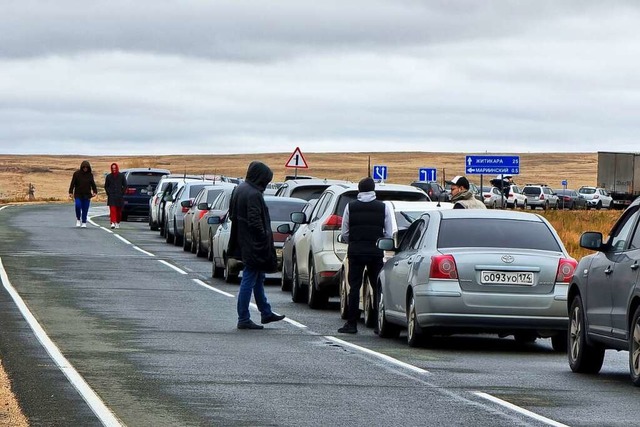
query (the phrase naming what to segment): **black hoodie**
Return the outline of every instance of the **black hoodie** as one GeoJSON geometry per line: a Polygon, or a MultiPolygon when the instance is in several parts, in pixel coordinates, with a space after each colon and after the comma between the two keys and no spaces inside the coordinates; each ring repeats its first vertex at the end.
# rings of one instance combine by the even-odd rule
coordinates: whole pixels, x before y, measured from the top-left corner
{"type": "Polygon", "coordinates": [[[268,209],[264,201],[263,193],[267,185],[273,179],[273,173],[266,164],[256,161],[252,161],[248,168],[245,182],[241,183],[234,191],[231,199],[229,214],[232,221],[228,251],[232,257],[241,258],[244,265],[263,272],[275,272],[277,268],[277,261],[271,229],[271,223],[268,209]]]}
{"type": "Polygon", "coordinates": [[[90,164],[88,161],[84,160],[81,164],[80,169],[74,172],[69,189],[69,194],[73,194],[74,198],[90,198],[97,193],[97,187],[95,183],[90,164]],[[88,170],[82,170],[86,166],[88,170]]]}

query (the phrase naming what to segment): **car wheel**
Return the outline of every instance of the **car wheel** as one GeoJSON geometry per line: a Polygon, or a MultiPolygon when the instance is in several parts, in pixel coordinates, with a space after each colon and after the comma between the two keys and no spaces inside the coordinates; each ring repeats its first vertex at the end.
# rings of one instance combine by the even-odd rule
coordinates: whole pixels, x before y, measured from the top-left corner
{"type": "Polygon", "coordinates": [[[497,201],[494,201],[492,207],[493,209],[497,209],[497,201]]]}
{"type": "Polygon", "coordinates": [[[224,264],[223,275],[225,282],[230,283],[237,283],[238,279],[238,274],[233,272],[231,268],[229,260],[226,256],[226,253],[223,258],[224,260],[224,264]]]}
{"type": "Polygon", "coordinates": [[[175,237],[169,231],[169,225],[167,222],[165,225],[165,240],[166,242],[171,244],[174,243],[175,237]]]}
{"type": "Polygon", "coordinates": [[[340,287],[339,291],[340,297],[340,315],[342,319],[348,319],[348,281],[343,268],[340,274],[340,287]]]}
{"type": "Polygon", "coordinates": [[[522,210],[526,210],[527,208],[527,202],[525,201],[522,206],[522,210]]]}
{"type": "Polygon", "coordinates": [[[211,230],[209,232],[208,243],[209,245],[208,246],[207,257],[209,261],[213,261],[213,236],[211,230]]]}
{"type": "Polygon", "coordinates": [[[292,273],[292,282],[291,289],[292,301],[298,303],[304,302],[306,295],[304,295],[304,291],[301,287],[298,269],[295,252],[293,256],[292,273]]]}
{"type": "Polygon", "coordinates": [[[520,344],[531,344],[535,342],[537,338],[537,334],[534,332],[526,331],[522,331],[524,332],[519,332],[514,334],[514,338],[517,343],[520,344]]]}
{"type": "Polygon", "coordinates": [[[185,231],[184,235],[182,239],[182,245],[183,251],[188,252],[192,252],[193,244],[193,230],[191,230],[191,241],[187,240],[186,228],[185,231]]]}
{"type": "Polygon", "coordinates": [[[631,325],[629,336],[629,360],[631,380],[635,386],[640,386],[640,306],[635,311],[631,325]]]}
{"type": "Polygon", "coordinates": [[[549,205],[548,202],[544,204],[543,209],[545,211],[547,211],[549,209],[549,205]]]}
{"type": "Polygon", "coordinates": [[[603,202],[599,201],[596,206],[596,210],[598,210],[602,209],[602,203],[603,202]]]}
{"type": "Polygon", "coordinates": [[[195,253],[197,257],[204,257],[208,255],[207,253],[203,251],[202,246],[200,235],[200,232],[196,240],[196,244],[195,253]]]}
{"type": "Polygon", "coordinates": [[[416,310],[415,305],[415,299],[412,294],[410,301],[407,314],[407,342],[410,347],[417,347],[421,345],[423,341],[423,335],[422,330],[418,322],[416,310]]]}
{"type": "Polygon", "coordinates": [[[215,278],[223,278],[224,276],[224,268],[222,267],[218,267],[215,262],[212,262],[212,277],[215,278]]]}
{"type": "Polygon", "coordinates": [[[568,347],[568,333],[563,331],[551,337],[552,348],[557,352],[566,352],[568,347]]]}
{"type": "Polygon", "coordinates": [[[364,320],[365,326],[372,328],[376,326],[377,320],[377,313],[374,304],[373,300],[373,296],[370,291],[370,286],[368,275],[363,280],[362,288],[363,294],[364,316],[364,320]]]}
{"type": "Polygon", "coordinates": [[[195,231],[192,226],[191,231],[191,244],[190,251],[198,256],[201,256],[199,255],[198,254],[197,241],[197,237],[195,233],[195,231]]]}
{"type": "Polygon", "coordinates": [[[173,242],[175,246],[179,246],[183,244],[184,237],[180,237],[177,232],[177,226],[175,221],[174,219],[173,226],[173,238],[174,242],[173,242]]]}
{"type": "Polygon", "coordinates": [[[307,300],[308,306],[313,309],[319,309],[325,305],[327,301],[327,297],[322,292],[317,289],[316,282],[315,271],[315,267],[312,257],[309,262],[309,274],[307,300]]]}
{"type": "Polygon", "coordinates": [[[586,340],[586,330],[584,318],[585,318],[581,297],[577,296],[572,300],[569,316],[568,360],[572,371],[582,373],[590,373],[594,374],[599,372],[602,366],[605,352],[604,348],[588,344],[586,340]]]}
{"type": "Polygon", "coordinates": [[[378,335],[383,338],[397,338],[400,333],[400,328],[396,325],[389,323],[386,318],[384,297],[383,293],[379,291],[378,298],[378,308],[377,313],[378,331],[378,335]]]}
{"type": "Polygon", "coordinates": [[[281,291],[290,291],[291,287],[291,279],[288,277],[284,261],[283,261],[282,265],[281,278],[281,291]]]}

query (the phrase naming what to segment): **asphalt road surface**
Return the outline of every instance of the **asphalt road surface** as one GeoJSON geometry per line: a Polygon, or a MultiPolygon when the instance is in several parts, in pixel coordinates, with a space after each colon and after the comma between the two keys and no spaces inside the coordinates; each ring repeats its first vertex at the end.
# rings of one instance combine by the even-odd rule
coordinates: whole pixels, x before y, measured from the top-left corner
{"type": "MultiPolygon", "coordinates": [[[[91,210],[92,222],[87,229],[76,228],[73,207],[69,205],[10,206],[0,210],[0,274],[0,353],[23,410],[33,425],[217,426],[414,425],[542,426],[547,425],[638,426],[640,389],[633,387],[628,376],[628,353],[607,352],[602,372],[596,376],[572,374],[564,354],[554,353],[548,339],[521,346],[512,339],[488,335],[440,337],[428,348],[408,348],[404,334],[393,340],[381,339],[361,324],[358,335],[338,336],[336,331],[342,324],[334,298],[326,310],[311,310],[304,304],[295,304],[274,279],[266,289],[274,311],[287,315],[287,321],[268,325],[263,331],[236,330],[236,286],[211,278],[211,263],[166,242],[144,222],[125,222],[120,230],[109,231],[106,206],[94,205],[91,210]]],[[[259,321],[259,313],[252,308],[252,318],[259,321]]]]}

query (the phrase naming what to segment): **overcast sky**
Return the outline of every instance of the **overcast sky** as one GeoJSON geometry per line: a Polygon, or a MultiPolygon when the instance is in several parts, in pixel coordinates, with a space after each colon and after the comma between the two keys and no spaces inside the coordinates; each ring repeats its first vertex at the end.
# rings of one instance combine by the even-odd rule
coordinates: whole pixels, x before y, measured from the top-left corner
{"type": "Polygon", "coordinates": [[[640,151],[640,1],[539,0],[524,1],[304,0],[207,1],[201,0],[1,0],[0,5],[0,153],[82,154],[86,155],[292,152],[297,145],[305,152],[356,151],[418,151],[514,153],[556,151],[640,151]]]}

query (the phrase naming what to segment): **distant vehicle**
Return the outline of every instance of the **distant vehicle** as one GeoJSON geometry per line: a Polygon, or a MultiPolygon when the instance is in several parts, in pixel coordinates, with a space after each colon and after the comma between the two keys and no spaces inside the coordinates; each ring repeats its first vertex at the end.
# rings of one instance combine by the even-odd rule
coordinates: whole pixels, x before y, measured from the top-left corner
{"type": "Polygon", "coordinates": [[[127,186],[124,196],[124,204],[122,212],[122,220],[127,222],[129,215],[147,216],[149,213],[149,200],[154,192],[156,187],[162,176],[170,174],[170,170],[153,168],[130,168],[121,171],[125,176],[127,182],[127,186]]]}
{"type": "Polygon", "coordinates": [[[489,186],[485,186],[482,188],[482,192],[485,205],[489,208],[497,209],[506,207],[507,202],[507,198],[500,191],[497,187],[489,186]]]}
{"type": "Polygon", "coordinates": [[[612,228],[606,241],[601,232],[585,232],[580,239],[580,246],[597,252],[581,259],[572,280],[568,293],[569,324],[568,359],[571,369],[575,372],[594,374],[599,372],[603,363],[605,350],[610,349],[628,351],[631,382],[636,386],[640,386],[640,283],[638,279],[638,267],[640,263],[640,197],[625,210],[612,228]]]}
{"type": "Polygon", "coordinates": [[[527,199],[526,195],[522,194],[520,187],[514,184],[508,185],[508,192],[509,190],[507,201],[507,207],[513,209],[517,208],[526,209],[527,207],[527,199]]]}
{"type": "Polygon", "coordinates": [[[202,188],[214,186],[214,181],[189,181],[184,183],[175,193],[170,196],[171,205],[166,214],[165,230],[167,243],[172,243],[178,246],[183,245],[184,229],[184,216],[189,210],[192,204],[193,200],[202,188]]]}
{"type": "Polygon", "coordinates": [[[571,189],[554,189],[559,198],[559,208],[572,210],[577,209],[586,209],[586,199],[575,190],[571,189]]]}
{"type": "Polygon", "coordinates": [[[224,221],[229,209],[230,199],[236,185],[224,187],[220,195],[215,200],[209,210],[205,212],[199,220],[197,226],[194,231],[197,248],[195,252],[199,255],[205,252],[209,261],[213,261],[213,248],[212,244],[215,233],[220,224],[224,221]],[[216,216],[220,219],[214,224],[210,224],[209,217],[216,216]]]}
{"type": "Polygon", "coordinates": [[[448,202],[451,198],[450,194],[437,182],[433,181],[413,181],[410,185],[417,187],[424,191],[429,197],[430,201],[444,201],[448,202]]]}
{"type": "Polygon", "coordinates": [[[558,208],[559,199],[552,189],[543,184],[527,184],[522,189],[522,193],[527,197],[527,206],[532,209],[539,207],[545,210],[558,208]]]}
{"type": "Polygon", "coordinates": [[[152,231],[156,231],[162,224],[163,219],[160,214],[162,209],[164,206],[164,202],[163,197],[168,194],[171,194],[174,184],[183,180],[200,180],[203,178],[195,176],[173,175],[169,175],[163,175],[160,179],[149,201],[149,226],[152,231]]]}
{"type": "Polygon", "coordinates": [[[602,208],[608,208],[612,207],[613,199],[607,192],[604,188],[583,186],[578,191],[579,194],[583,196],[586,200],[587,204],[587,209],[594,208],[598,210],[602,208]]]}
{"type": "Polygon", "coordinates": [[[325,189],[334,184],[345,183],[349,181],[339,180],[332,180],[312,178],[303,178],[305,179],[290,180],[286,180],[276,191],[275,195],[281,197],[294,197],[306,200],[317,199],[325,189]]]}
{"type": "Polygon", "coordinates": [[[612,198],[611,208],[623,209],[630,205],[635,198],[640,195],[640,153],[606,152],[598,152],[597,184],[607,192],[612,198]]]}
{"type": "MultiPolygon", "coordinates": [[[[480,191],[480,188],[475,184],[471,182],[469,182],[469,190],[474,196],[477,200],[482,201],[483,201],[483,197],[480,191]]],[[[446,193],[449,197],[449,202],[451,198],[451,184],[446,183],[444,188],[446,193]]]]}
{"type": "Polygon", "coordinates": [[[392,239],[378,239],[378,248],[396,253],[385,262],[379,277],[378,314],[379,337],[397,337],[401,328],[407,328],[407,342],[411,347],[429,343],[429,338],[434,335],[475,332],[513,335],[517,342],[530,343],[541,337],[550,337],[555,351],[566,351],[568,314],[566,305],[567,291],[577,263],[568,253],[555,230],[547,220],[540,215],[502,210],[450,210],[428,211],[411,224],[398,246],[392,239]]]}

